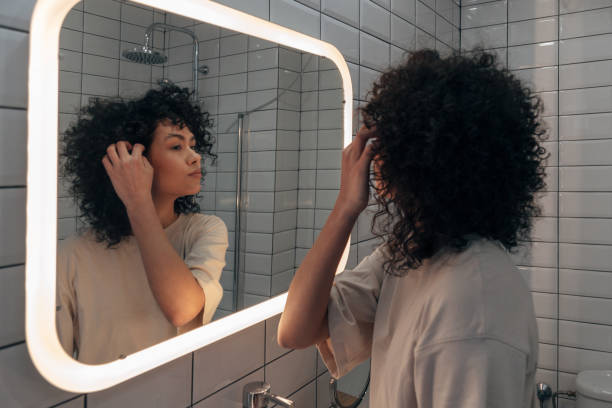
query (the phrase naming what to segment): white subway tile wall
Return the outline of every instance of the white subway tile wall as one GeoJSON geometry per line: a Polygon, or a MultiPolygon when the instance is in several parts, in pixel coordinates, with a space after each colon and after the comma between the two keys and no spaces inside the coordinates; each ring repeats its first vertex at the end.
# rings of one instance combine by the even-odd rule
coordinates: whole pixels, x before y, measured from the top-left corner
{"type": "MultiPolygon", "coordinates": [[[[273,89],[288,89],[279,102],[251,115],[246,125],[250,128],[248,165],[249,211],[245,217],[247,254],[249,292],[244,297],[248,305],[285,290],[294,272],[323,225],[339,188],[339,156],[342,148],[339,80],[328,61],[306,60],[301,55],[266,42],[116,0],[84,0],[69,14],[61,33],[60,66],[60,134],[75,117],[75,111],[92,96],[137,96],[161,78],[169,78],[191,87],[190,39],[184,34],[155,32],[154,44],[171,55],[164,67],[147,67],[120,59],[121,49],[140,46],[146,25],[160,21],[194,29],[200,40],[200,65],[208,65],[209,75],[199,75],[200,96],[215,120],[217,166],[206,165],[208,172],[201,200],[203,210],[222,217],[230,230],[230,249],[221,281],[225,291],[220,316],[231,311],[233,254],[236,147],[236,113],[268,100],[273,89]],[[297,83],[288,71],[305,73],[297,83]]],[[[540,2],[536,10],[518,1],[486,2],[478,11],[465,8],[479,7],[482,2],[465,0],[463,11],[455,0],[221,0],[224,4],[335,44],[348,61],[353,84],[355,109],[365,101],[370,84],[390,63],[399,61],[404,51],[427,46],[446,52],[460,47],[460,22],[464,22],[463,43],[486,31],[506,57],[506,44],[515,47],[520,60],[512,60],[541,90],[546,103],[551,100],[547,118],[554,126],[562,120],[559,138],[568,144],[560,148],[560,166],[585,167],[606,176],[604,144],[575,145],[588,139],[597,143],[609,138],[610,110],[583,108],[576,100],[598,99],[608,106],[608,90],[574,93],[576,88],[612,86],[601,62],[612,58],[610,32],[604,31],[608,15],[595,15],[591,9],[612,6],[601,1],[581,2],[560,0],[561,14],[586,12],[573,18],[585,23],[590,31],[579,34],[571,18],[559,20],[557,0],[540,2]],[[580,112],[557,118],[557,88],[569,93],[559,106],[560,112],[580,112]],[[567,28],[557,46],[556,23],[567,28]],[[573,63],[584,64],[589,74],[576,73],[573,63]],[[555,46],[533,44],[555,42],[555,46]],[[557,76],[563,83],[555,87],[557,76]]],[[[68,394],[49,385],[36,373],[25,350],[23,324],[23,287],[25,212],[25,127],[28,24],[34,0],[27,0],[17,7],[10,1],[0,0],[0,47],[3,85],[0,94],[0,133],[3,146],[0,163],[0,296],[4,312],[0,333],[0,396],[5,406],[35,407],[59,404],[63,407],[143,405],[200,407],[241,406],[241,385],[254,380],[270,380],[273,391],[293,397],[300,406],[328,407],[328,374],[314,350],[289,351],[278,348],[275,338],[278,316],[111,389],[87,395],[68,394]]],[[[553,222],[559,211],[569,218],[610,218],[612,197],[606,183],[586,183],[595,190],[571,189],[589,174],[577,173],[564,185],[562,173],[552,166],[549,192],[542,200],[547,210],[538,223],[534,265],[525,265],[525,274],[531,276],[542,343],[549,347],[541,360],[540,377],[557,386],[556,357],[569,354],[558,349],[558,337],[565,349],[582,348],[606,354],[612,346],[595,338],[611,326],[599,324],[609,313],[588,314],[605,298],[597,290],[608,282],[606,276],[606,243],[574,242],[584,236],[606,238],[607,225],[597,225],[599,235],[589,234],[568,223],[569,231],[553,222]],[[557,239],[550,238],[566,231],[572,234],[567,244],[577,267],[558,262],[562,272],[557,272],[557,239]],[[559,314],[578,314],[578,318],[559,319],[559,314]]],[[[353,230],[348,267],[355,265],[378,244],[370,231],[371,211],[364,213],[353,230]]],[[[59,183],[59,238],[75,231],[79,214],[63,183],[59,183]]],[[[571,381],[580,362],[600,357],[599,353],[582,357],[575,354],[560,366],[559,385],[571,381]]],[[[590,224],[578,224],[589,232],[590,224]]]]}
{"type": "MultiPolygon", "coordinates": [[[[538,381],[545,381],[554,388],[575,389],[575,377],[579,371],[587,369],[609,369],[612,365],[612,350],[610,340],[612,301],[612,182],[612,136],[609,130],[612,123],[612,47],[612,0],[516,0],[492,1],[464,0],[462,4],[462,49],[468,50],[477,43],[506,57],[501,61],[541,96],[545,105],[544,118],[550,130],[550,139],[545,145],[551,156],[548,163],[548,193],[541,200],[544,217],[537,218],[531,240],[531,249],[520,252],[516,257],[532,290],[540,334],[540,355],[538,381]]],[[[573,400],[561,400],[563,406],[574,407],[573,400]]]]}

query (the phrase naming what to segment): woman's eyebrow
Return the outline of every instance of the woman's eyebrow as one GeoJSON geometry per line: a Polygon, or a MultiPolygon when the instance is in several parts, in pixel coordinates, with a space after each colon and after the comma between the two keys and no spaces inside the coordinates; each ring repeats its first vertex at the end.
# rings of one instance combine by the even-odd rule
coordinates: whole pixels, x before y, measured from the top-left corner
{"type": "MultiPolygon", "coordinates": [[[[166,140],[172,137],[176,137],[179,138],[184,141],[185,139],[185,138],[182,134],[170,133],[166,136],[165,140],[166,140]]],[[[192,136],[190,139],[190,141],[194,141],[195,140],[195,136],[192,136]]]]}

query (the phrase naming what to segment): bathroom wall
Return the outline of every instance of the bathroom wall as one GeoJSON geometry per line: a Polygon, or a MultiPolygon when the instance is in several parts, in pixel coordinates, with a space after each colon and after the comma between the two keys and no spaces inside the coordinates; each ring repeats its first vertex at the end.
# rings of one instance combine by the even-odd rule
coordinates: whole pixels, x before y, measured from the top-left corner
{"type": "MultiPolygon", "coordinates": [[[[531,285],[539,325],[540,349],[538,380],[563,390],[575,390],[575,376],[583,369],[612,369],[612,200],[612,74],[612,0],[512,0],[494,1],[462,0],[461,32],[462,48],[469,48],[479,42],[496,51],[510,70],[531,84],[545,102],[545,121],[550,127],[550,138],[546,146],[551,154],[547,169],[548,192],[542,199],[544,215],[536,220],[531,249],[516,257],[531,285]]],[[[573,407],[573,401],[563,400],[561,406],[573,407]]]]}
{"type": "MultiPolygon", "coordinates": [[[[27,61],[29,22],[34,0],[15,2],[0,0],[0,70],[2,82],[0,89],[0,308],[0,397],[3,407],[42,407],[46,406],[83,407],[119,406],[200,407],[239,406],[241,387],[247,381],[264,379],[272,384],[273,391],[294,398],[298,407],[327,407],[327,384],[329,377],[313,349],[287,352],[276,347],[275,335],[278,316],[111,389],[86,395],[74,395],[54,388],[38,375],[27,354],[24,330],[24,294],[26,157],[27,61]]],[[[354,89],[354,108],[363,102],[370,84],[380,71],[399,58],[404,50],[429,46],[445,52],[459,45],[459,8],[455,0],[300,0],[223,0],[222,3],[335,44],[348,62],[354,89]]],[[[313,207],[298,207],[304,217],[313,217],[312,232],[313,238],[321,227],[334,193],[334,184],[324,184],[339,170],[339,166],[314,174],[314,190],[329,190],[321,195],[315,194],[313,207]]],[[[369,232],[369,216],[361,217],[352,234],[349,268],[367,255],[375,243],[369,232]]],[[[340,157],[341,147],[333,144],[320,158],[327,160],[340,157]]],[[[332,130],[317,125],[317,146],[322,147],[327,140],[323,131],[332,130]]],[[[314,133],[300,133],[300,143],[313,143],[314,133]]],[[[306,186],[312,186],[312,172],[302,174],[306,186]]],[[[334,89],[324,89],[319,79],[317,93],[334,89]]],[[[151,71],[151,80],[160,74],[151,71]]],[[[304,93],[315,91],[304,88],[304,93]]],[[[324,108],[318,103],[317,110],[324,108]]]]}

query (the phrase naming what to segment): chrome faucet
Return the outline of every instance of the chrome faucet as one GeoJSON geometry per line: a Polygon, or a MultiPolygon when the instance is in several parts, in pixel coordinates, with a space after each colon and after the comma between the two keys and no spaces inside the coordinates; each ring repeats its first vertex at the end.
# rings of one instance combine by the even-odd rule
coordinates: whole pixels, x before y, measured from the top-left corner
{"type": "Polygon", "coordinates": [[[243,389],[243,408],[267,408],[269,403],[271,402],[283,407],[294,408],[295,406],[294,402],[286,398],[275,395],[270,392],[270,384],[264,382],[259,381],[246,384],[243,389]]]}

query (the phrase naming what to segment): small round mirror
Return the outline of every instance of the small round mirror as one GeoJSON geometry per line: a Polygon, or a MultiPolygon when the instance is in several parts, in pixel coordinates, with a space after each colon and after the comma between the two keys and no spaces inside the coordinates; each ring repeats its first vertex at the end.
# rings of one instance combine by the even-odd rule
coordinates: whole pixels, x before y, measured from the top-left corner
{"type": "Polygon", "coordinates": [[[370,375],[370,360],[368,360],[356,367],[350,372],[338,380],[331,378],[329,385],[330,399],[331,403],[330,408],[369,408],[368,394],[370,375]]]}

